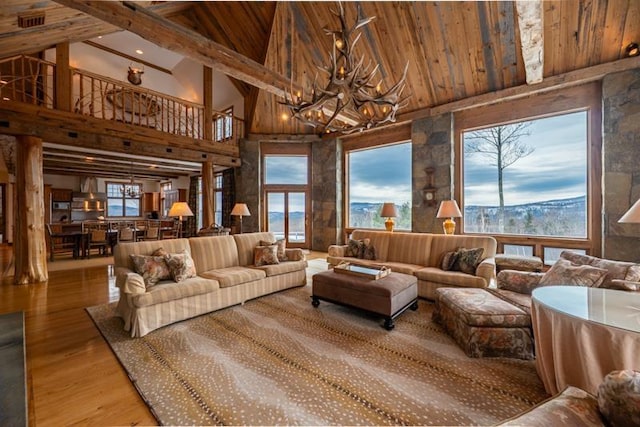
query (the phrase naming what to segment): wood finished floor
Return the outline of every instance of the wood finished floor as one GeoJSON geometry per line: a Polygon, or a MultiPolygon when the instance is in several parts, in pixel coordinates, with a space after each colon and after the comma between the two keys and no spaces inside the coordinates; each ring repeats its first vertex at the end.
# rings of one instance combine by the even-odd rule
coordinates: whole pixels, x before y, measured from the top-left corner
{"type": "MultiPolygon", "coordinates": [[[[24,310],[27,360],[27,391],[29,403],[29,426],[110,425],[155,425],[156,421],[132,385],[124,371],[86,312],[85,307],[117,301],[119,294],[111,266],[83,267],[82,261],[78,261],[78,269],[49,272],[49,282],[35,285],[13,285],[10,278],[3,278],[0,287],[0,314],[24,310]]],[[[11,247],[0,246],[0,272],[4,272],[11,259],[11,247]]],[[[309,259],[325,257],[327,253],[313,252],[308,255],[309,259]]]]}

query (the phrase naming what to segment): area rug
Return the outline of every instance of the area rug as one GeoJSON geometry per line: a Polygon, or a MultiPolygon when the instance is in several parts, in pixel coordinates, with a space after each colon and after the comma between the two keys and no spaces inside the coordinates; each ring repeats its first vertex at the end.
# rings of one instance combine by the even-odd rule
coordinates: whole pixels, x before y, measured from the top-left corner
{"type": "Polygon", "coordinates": [[[407,311],[396,320],[396,328],[389,332],[382,328],[382,320],[359,311],[324,302],[314,309],[310,301],[310,286],[284,291],[159,329],[142,338],[132,339],[123,330],[122,320],[114,316],[115,304],[93,307],[87,310],[126,370],[130,378],[161,424],[172,425],[482,425],[493,424],[519,413],[547,397],[532,362],[506,359],[469,359],[438,325],[431,322],[432,304],[421,300],[417,311],[407,311]]]}
{"type": "Polygon", "coordinates": [[[27,426],[27,419],[26,386],[24,336],[24,316],[22,311],[0,315],[0,426],[27,426]]]}

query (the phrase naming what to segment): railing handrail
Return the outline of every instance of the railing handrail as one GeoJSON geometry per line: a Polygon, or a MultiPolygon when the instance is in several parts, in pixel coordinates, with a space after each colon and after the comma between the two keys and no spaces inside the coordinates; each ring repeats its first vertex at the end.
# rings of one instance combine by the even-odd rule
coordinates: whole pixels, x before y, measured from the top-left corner
{"type": "Polygon", "coordinates": [[[78,74],[107,82],[119,86],[125,87],[134,91],[154,95],[158,97],[189,105],[191,107],[204,108],[204,105],[166,94],[150,89],[137,86],[112,78],[76,68],[70,67],[74,74],[78,74]]]}
{"type": "Polygon", "coordinates": [[[21,54],[22,55],[17,55],[0,59],[0,64],[6,63],[9,62],[14,61],[21,58],[24,59],[31,60],[45,64],[51,66],[55,68],[56,64],[56,63],[39,58],[21,54]]]}

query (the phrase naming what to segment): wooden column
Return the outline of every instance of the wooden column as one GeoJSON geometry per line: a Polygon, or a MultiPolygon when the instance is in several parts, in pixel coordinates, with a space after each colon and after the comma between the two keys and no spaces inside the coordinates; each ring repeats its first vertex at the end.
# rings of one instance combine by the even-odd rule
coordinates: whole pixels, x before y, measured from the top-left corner
{"type": "Polygon", "coordinates": [[[202,198],[203,214],[202,223],[203,227],[207,227],[215,222],[214,203],[214,183],[213,162],[207,161],[202,163],[202,198]]]}
{"type": "Polygon", "coordinates": [[[71,97],[72,87],[71,89],[72,81],[69,60],[69,43],[67,42],[56,45],[56,64],[55,89],[56,95],[55,97],[56,109],[67,111],[71,111],[72,102],[71,97]]]}
{"type": "Polygon", "coordinates": [[[16,147],[16,176],[15,191],[16,195],[14,240],[15,273],[13,281],[17,284],[26,284],[48,281],[44,218],[44,209],[43,158],[43,144],[40,138],[29,136],[18,136],[16,147]]]}
{"type": "Polygon", "coordinates": [[[203,95],[204,113],[205,117],[204,122],[204,140],[213,140],[213,71],[211,67],[203,66],[203,95]]]}

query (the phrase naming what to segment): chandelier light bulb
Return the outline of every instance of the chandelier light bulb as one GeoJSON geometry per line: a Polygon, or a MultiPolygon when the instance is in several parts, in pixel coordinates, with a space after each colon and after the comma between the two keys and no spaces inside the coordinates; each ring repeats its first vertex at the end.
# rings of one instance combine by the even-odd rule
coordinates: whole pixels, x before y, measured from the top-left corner
{"type": "Polygon", "coordinates": [[[341,49],[343,48],[344,44],[342,40],[343,39],[337,39],[335,43],[336,48],[341,49]]]}

